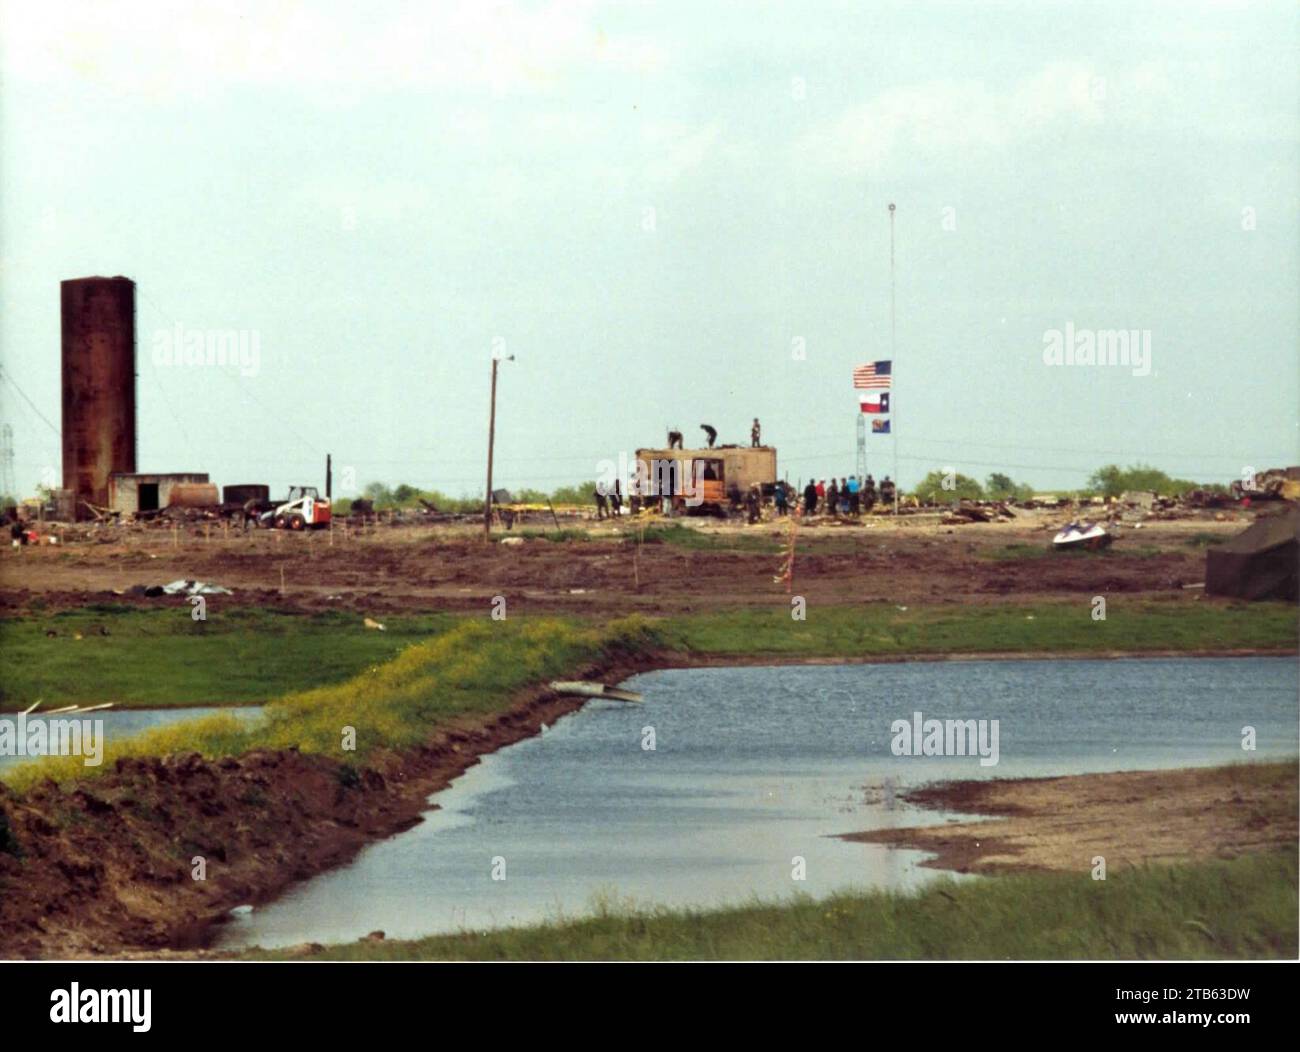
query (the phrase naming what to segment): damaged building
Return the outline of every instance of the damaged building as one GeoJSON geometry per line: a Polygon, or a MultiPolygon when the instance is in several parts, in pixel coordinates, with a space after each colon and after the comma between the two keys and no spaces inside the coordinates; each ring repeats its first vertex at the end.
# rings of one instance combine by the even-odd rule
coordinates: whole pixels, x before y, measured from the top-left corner
{"type": "Polygon", "coordinates": [[[208,473],[172,473],[158,474],[121,472],[110,476],[108,508],[113,512],[123,516],[131,516],[150,513],[171,507],[205,507],[218,504],[217,487],[210,483],[208,473]]]}

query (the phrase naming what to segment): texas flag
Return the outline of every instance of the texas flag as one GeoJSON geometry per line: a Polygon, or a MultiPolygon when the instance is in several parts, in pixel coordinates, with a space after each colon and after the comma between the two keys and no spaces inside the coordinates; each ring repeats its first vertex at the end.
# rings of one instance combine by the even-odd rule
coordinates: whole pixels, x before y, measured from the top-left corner
{"type": "Polygon", "coordinates": [[[872,434],[890,434],[890,420],[872,420],[872,434]]]}
{"type": "Polygon", "coordinates": [[[882,414],[890,412],[890,392],[873,391],[859,395],[861,413],[882,414]]]}

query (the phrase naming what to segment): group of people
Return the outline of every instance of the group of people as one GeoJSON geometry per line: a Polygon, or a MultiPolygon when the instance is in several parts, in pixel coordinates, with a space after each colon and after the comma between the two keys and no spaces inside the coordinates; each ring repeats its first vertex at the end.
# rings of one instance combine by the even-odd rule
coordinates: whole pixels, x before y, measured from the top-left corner
{"type": "MultiPolygon", "coordinates": [[[[622,504],[623,500],[620,481],[616,478],[611,491],[606,493],[601,485],[597,485],[593,492],[597,510],[597,519],[604,519],[608,517],[621,517],[622,504]]],[[[639,504],[638,498],[633,498],[634,504],[639,504]]],[[[633,507],[633,513],[637,511],[638,507],[633,507]]]]}
{"type": "MultiPolygon", "coordinates": [[[[802,498],[802,510],[805,517],[820,513],[835,516],[855,517],[865,512],[869,513],[877,502],[888,505],[894,502],[896,491],[895,483],[887,475],[882,479],[878,490],[875,479],[869,474],[863,480],[854,475],[846,478],[824,480],[811,479],[804,488],[802,498]]],[[[799,499],[793,488],[787,482],[778,482],[774,492],[774,504],[778,515],[786,515],[799,499]]]]}
{"type": "MultiPolygon", "coordinates": [[[[671,429],[668,432],[668,449],[683,449],[683,436],[681,430],[671,429]]],[[[708,449],[714,449],[718,434],[717,429],[708,424],[699,424],[700,428],[705,432],[708,449]]],[[[751,427],[751,446],[757,448],[761,446],[761,428],[759,419],[755,417],[751,427]]]]}
{"type": "MultiPolygon", "coordinates": [[[[806,516],[820,514],[838,517],[855,517],[870,512],[878,502],[889,507],[895,502],[896,485],[887,474],[878,484],[869,472],[864,478],[853,476],[809,481],[800,496],[794,485],[779,479],[772,488],[772,499],[777,516],[787,516],[792,509],[806,516]]],[[[621,517],[623,502],[622,484],[616,479],[608,493],[604,484],[598,484],[593,491],[598,519],[621,517]]],[[[750,523],[761,521],[765,486],[754,483],[742,497],[734,493],[731,497],[733,505],[742,500],[750,523]]],[[[634,515],[640,511],[643,503],[634,486],[629,508],[634,515]]]]}

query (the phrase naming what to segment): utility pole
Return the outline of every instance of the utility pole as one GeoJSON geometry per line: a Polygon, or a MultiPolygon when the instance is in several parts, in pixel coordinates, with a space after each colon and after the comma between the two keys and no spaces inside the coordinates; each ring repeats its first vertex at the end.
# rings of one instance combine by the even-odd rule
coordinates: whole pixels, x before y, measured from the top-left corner
{"type": "MultiPolygon", "coordinates": [[[[500,360],[495,355],[492,360],[488,450],[486,488],[484,518],[484,540],[490,540],[492,508],[493,464],[496,404],[497,372],[500,360]]],[[[510,355],[506,360],[514,361],[514,356],[510,355]]]]}

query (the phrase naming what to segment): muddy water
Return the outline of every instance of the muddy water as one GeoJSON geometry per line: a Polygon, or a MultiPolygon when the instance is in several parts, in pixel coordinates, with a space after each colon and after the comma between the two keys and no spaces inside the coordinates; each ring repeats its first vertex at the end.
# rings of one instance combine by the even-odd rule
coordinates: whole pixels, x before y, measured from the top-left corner
{"type": "MultiPolygon", "coordinates": [[[[25,718],[25,725],[29,730],[36,723],[46,723],[48,733],[48,720],[102,721],[103,741],[110,744],[155,728],[183,721],[219,714],[228,714],[242,720],[255,719],[262,711],[260,706],[242,707],[189,707],[183,708],[102,710],[86,713],[65,713],[46,716],[38,710],[25,718]]],[[[30,761],[32,757],[0,754],[0,770],[30,761]]],[[[0,713],[0,720],[9,720],[17,727],[18,712],[0,713]]]]}
{"type": "Polygon", "coordinates": [[[709,905],[867,887],[910,888],[937,875],[916,865],[924,855],[835,839],[838,832],[945,820],[947,816],[914,810],[894,797],[908,786],[943,777],[1008,777],[1212,764],[1293,755],[1297,752],[1297,662],[1265,658],[991,662],[681,670],[638,675],[627,684],[646,693],[643,706],[594,701],[538,736],[490,756],[433,799],[440,807],[413,829],[369,848],[351,865],[318,877],[222,929],[217,944],[228,947],[345,941],[382,928],[391,939],[526,923],[587,913],[600,898],[669,905],[709,905]],[[929,717],[999,720],[998,764],[982,767],[977,757],[900,757],[891,752],[891,724],[918,711],[929,717]],[[1255,727],[1257,752],[1242,751],[1242,727],[1255,727]],[[793,880],[796,857],[804,859],[806,880],[793,880]],[[655,749],[645,748],[652,727],[655,749]]]}

